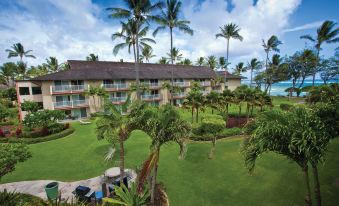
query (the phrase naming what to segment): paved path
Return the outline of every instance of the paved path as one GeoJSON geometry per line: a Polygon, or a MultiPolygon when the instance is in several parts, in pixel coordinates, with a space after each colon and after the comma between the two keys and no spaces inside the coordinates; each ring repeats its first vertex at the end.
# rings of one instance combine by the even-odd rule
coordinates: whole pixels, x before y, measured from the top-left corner
{"type": "MultiPolygon", "coordinates": [[[[56,181],[54,180],[37,180],[35,181],[24,181],[2,184],[0,184],[0,191],[3,191],[5,189],[9,191],[17,191],[15,192],[30,194],[39,197],[43,199],[47,199],[47,197],[44,188],[48,183],[56,181]]],[[[74,199],[74,195],[72,193],[77,186],[81,185],[89,187],[93,190],[97,191],[101,191],[101,186],[104,179],[104,175],[96,177],[90,179],[72,182],[65,182],[57,181],[59,184],[59,190],[61,193],[62,199],[71,201],[70,200],[74,199]]],[[[133,183],[136,179],[136,173],[132,170],[126,168],[125,172],[129,173],[132,178],[131,180],[133,183]]]]}

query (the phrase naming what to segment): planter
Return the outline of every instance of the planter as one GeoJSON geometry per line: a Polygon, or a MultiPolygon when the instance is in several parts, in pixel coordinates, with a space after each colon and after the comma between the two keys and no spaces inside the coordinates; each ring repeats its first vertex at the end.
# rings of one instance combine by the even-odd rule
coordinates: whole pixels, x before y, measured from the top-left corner
{"type": "Polygon", "coordinates": [[[45,191],[48,198],[49,199],[53,200],[57,199],[58,195],[58,182],[52,182],[48,184],[45,187],[45,191]]]}

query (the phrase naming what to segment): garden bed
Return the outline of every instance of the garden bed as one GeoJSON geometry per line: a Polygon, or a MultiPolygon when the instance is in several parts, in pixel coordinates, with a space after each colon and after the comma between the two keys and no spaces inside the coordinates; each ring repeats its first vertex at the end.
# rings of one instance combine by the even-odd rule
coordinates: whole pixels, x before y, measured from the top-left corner
{"type": "Polygon", "coordinates": [[[75,131],[74,129],[70,127],[70,128],[64,130],[58,133],[53,134],[43,137],[28,138],[24,138],[10,137],[0,138],[0,143],[23,143],[32,144],[49,141],[65,137],[71,134],[75,131]]]}

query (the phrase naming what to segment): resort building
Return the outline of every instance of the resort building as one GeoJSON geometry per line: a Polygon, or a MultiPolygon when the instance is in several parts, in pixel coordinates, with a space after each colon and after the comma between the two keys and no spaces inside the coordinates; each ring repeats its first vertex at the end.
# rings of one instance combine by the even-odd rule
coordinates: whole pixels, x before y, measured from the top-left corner
{"type": "MultiPolygon", "coordinates": [[[[104,88],[113,104],[120,105],[126,101],[130,93],[131,100],[136,99],[135,82],[136,71],[134,63],[113,62],[99,61],[85,61],[69,60],[68,62],[70,69],[34,78],[29,80],[17,81],[16,87],[18,96],[20,118],[23,119],[27,112],[21,110],[20,104],[25,101],[34,101],[39,103],[43,109],[56,110],[64,110],[68,117],[73,118],[83,118],[88,117],[90,113],[94,113],[99,110],[100,98],[94,96],[86,95],[90,87],[100,87],[104,88]]],[[[208,67],[158,64],[147,64],[143,63],[139,65],[140,87],[148,89],[141,89],[141,100],[155,106],[168,103],[173,98],[175,105],[180,105],[192,86],[192,82],[199,82],[203,88],[203,93],[206,94],[214,90],[220,93],[226,88],[233,89],[240,85],[241,78],[236,78],[232,76],[223,83],[218,83],[213,84],[211,80],[215,78],[217,74],[208,67]],[[171,78],[172,68],[174,76],[174,84],[179,91],[175,92],[172,97],[166,86],[171,84],[171,78]]]]}

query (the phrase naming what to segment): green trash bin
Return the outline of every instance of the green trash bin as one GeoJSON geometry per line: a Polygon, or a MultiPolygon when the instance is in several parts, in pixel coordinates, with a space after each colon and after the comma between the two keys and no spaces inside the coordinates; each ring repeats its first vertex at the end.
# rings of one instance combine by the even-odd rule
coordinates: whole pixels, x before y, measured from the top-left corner
{"type": "Polygon", "coordinates": [[[48,198],[49,199],[53,200],[57,199],[58,195],[58,182],[52,182],[48,184],[45,187],[45,191],[48,198]]]}

